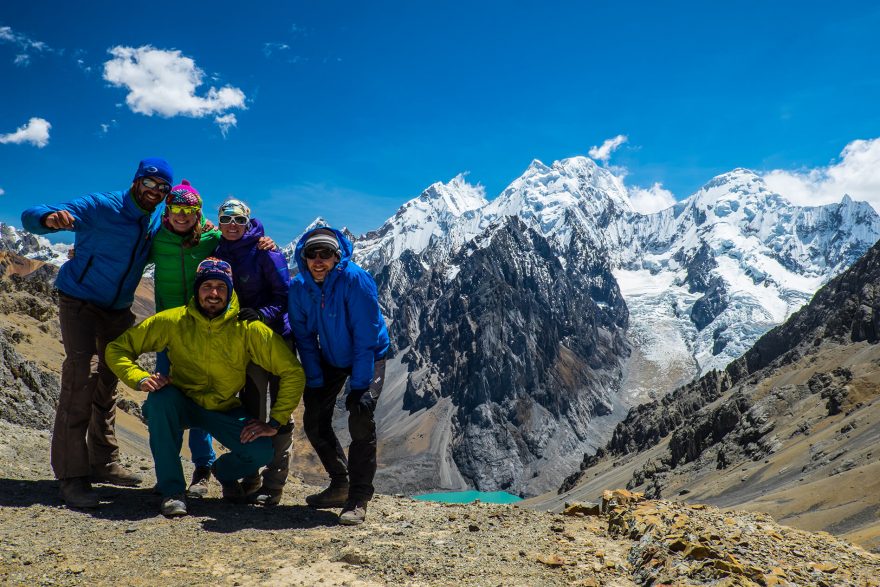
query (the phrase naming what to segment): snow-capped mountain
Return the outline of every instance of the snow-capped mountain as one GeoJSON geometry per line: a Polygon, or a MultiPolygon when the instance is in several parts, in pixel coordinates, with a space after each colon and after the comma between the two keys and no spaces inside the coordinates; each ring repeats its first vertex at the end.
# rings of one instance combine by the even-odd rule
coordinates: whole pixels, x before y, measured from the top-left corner
{"type": "Polygon", "coordinates": [[[71,245],[63,243],[54,244],[44,237],[27,232],[0,222],[0,250],[8,250],[26,257],[47,262],[59,266],[66,262],[71,245]]]}
{"type": "Polygon", "coordinates": [[[861,256],[880,236],[880,218],[868,203],[856,203],[845,195],[840,203],[816,207],[796,207],[780,195],[770,191],[762,179],[750,170],[738,169],[715,178],[689,198],[660,213],[624,219],[633,229],[632,245],[621,242],[614,272],[633,317],[630,336],[645,363],[641,382],[634,380],[627,386],[637,402],[652,391],[661,394],[709,369],[721,368],[747,350],[765,331],[780,323],[810,299],[818,288],[861,256]]]}
{"type": "Polygon", "coordinates": [[[446,183],[436,182],[418,196],[405,204],[377,230],[369,232],[358,240],[357,259],[361,264],[374,270],[383,268],[394,259],[399,259],[405,250],[417,255],[431,249],[442,258],[459,248],[474,236],[469,229],[475,220],[480,220],[477,212],[488,204],[483,187],[470,185],[461,174],[446,183]]]}

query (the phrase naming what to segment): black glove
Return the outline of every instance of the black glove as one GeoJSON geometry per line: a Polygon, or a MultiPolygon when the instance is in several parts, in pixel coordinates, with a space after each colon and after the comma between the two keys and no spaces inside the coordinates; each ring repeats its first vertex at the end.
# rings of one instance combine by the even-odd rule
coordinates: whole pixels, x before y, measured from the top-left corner
{"type": "Polygon", "coordinates": [[[372,414],[376,406],[376,400],[369,389],[352,389],[346,399],[346,406],[350,413],[365,414],[372,414]]]}
{"type": "Polygon", "coordinates": [[[241,308],[236,318],[240,321],[263,321],[263,316],[258,310],[251,308],[241,308]]]}

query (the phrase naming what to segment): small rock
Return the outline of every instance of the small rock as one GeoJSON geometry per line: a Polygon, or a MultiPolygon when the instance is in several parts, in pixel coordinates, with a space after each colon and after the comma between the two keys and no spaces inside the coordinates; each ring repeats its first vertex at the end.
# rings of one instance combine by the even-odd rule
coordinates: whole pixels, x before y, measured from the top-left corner
{"type": "Polygon", "coordinates": [[[566,564],[566,561],[560,556],[556,554],[551,554],[549,555],[538,555],[537,561],[551,567],[560,567],[566,564]]]}
{"type": "Polygon", "coordinates": [[[471,532],[476,532],[480,531],[481,528],[476,524],[469,524],[468,529],[471,532]]]}
{"type": "Polygon", "coordinates": [[[346,551],[338,558],[338,562],[342,562],[353,565],[364,565],[368,563],[369,559],[366,554],[358,551],[346,551]]]}

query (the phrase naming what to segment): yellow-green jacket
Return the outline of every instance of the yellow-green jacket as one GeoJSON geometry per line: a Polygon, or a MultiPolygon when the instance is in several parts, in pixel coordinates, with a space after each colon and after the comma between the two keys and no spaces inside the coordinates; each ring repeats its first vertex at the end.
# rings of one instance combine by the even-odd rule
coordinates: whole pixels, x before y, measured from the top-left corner
{"type": "Polygon", "coordinates": [[[140,382],[151,375],[135,362],[142,353],[161,351],[167,348],[171,366],[172,384],[199,405],[209,410],[225,411],[241,405],[237,395],[244,386],[246,366],[251,361],[281,378],[277,399],[269,414],[277,423],[286,424],[302,396],[305,378],[301,365],[281,337],[264,324],[256,321],[238,321],[239,304],[234,291],[229,306],[223,315],[210,320],[197,309],[194,298],[185,306],[163,311],[130,328],[106,347],[105,358],[108,365],[123,382],[134,389],[139,389],[140,382]]]}

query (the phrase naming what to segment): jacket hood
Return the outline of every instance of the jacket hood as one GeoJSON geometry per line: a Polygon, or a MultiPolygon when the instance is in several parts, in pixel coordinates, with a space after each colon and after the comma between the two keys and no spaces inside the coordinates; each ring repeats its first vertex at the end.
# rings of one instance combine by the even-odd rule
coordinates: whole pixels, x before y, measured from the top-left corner
{"type": "Polygon", "coordinates": [[[347,266],[353,253],[353,246],[350,240],[345,237],[339,230],[326,226],[319,226],[314,229],[309,231],[302,236],[295,247],[294,256],[299,270],[299,274],[303,276],[303,280],[307,283],[314,283],[305,260],[302,257],[302,253],[305,243],[314,231],[320,229],[327,229],[332,231],[335,235],[340,245],[340,252],[341,258],[338,264],[335,266],[333,271],[343,271],[347,266]]]}

